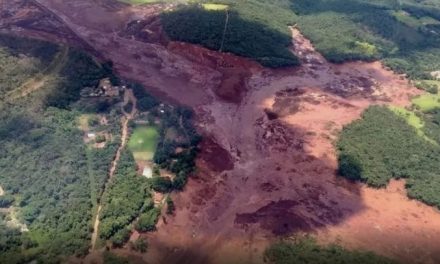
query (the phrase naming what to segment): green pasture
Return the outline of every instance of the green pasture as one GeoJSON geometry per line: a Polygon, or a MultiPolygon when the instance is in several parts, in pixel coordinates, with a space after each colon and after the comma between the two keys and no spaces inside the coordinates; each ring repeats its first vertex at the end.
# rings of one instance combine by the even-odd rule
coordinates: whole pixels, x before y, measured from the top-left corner
{"type": "Polygon", "coordinates": [[[132,152],[136,160],[151,160],[153,157],[156,149],[157,143],[159,136],[159,134],[156,128],[151,126],[137,126],[133,131],[128,143],[128,147],[132,152]]]}

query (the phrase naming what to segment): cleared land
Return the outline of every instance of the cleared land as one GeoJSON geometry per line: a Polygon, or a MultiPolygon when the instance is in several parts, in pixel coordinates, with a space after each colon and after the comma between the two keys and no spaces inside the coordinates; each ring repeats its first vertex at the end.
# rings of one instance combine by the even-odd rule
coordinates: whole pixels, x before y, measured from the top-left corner
{"type": "Polygon", "coordinates": [[[132,151],[135,158],[137,160],[147,161],[152,159],[154,155],[157,145],[159,136],[158,132],[156,128],[151,126],[136,126],[131,135],[128,144],[128,148],[132,151]]]}

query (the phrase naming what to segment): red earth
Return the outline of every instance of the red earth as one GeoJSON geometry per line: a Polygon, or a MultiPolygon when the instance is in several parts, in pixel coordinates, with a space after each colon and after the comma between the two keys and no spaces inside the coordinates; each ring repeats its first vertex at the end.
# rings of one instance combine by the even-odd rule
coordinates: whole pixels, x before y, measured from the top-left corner
{"type": "Polygon", "coordinates": [[[112,60],[117,72],[123,77],[140,82],[151,92],[166,101],[191,106],[196,113],[198,130],[204,137],[197,163],[197,172],[189,181],[184,191],[172,195],[177,208],[174,216],[165,216],[159,222],[157,232],[139,235],[149,238],[148,254],[135,253],[127,249],[115,250],[118,254],[129,256],[138,262],[161,263],[261,263],[264,248],[277,239],[298,234],[312,234],[322,243],[336,242],[351,249],[370,250],[400,260],[404,263],[440,263],[440,212],[422,203],[408,199],[402,181],[394,181],[385,189],[372,189],[360,183],[352,183],[336,175],[337,162],[334,143],[341,128],[357,118],[371,104],[409,106],[411,97],[419,93],[404,76],[400,76],[384,68],[380,62],[354,62],[337,65],[329,64],[301,34],[296,28],[292,28],[292,51],[300,57],[303,66],[289,69],[273,70],[263,68],[254,62],[229,54],[212,51],[193,45],[168,41],[162,32],[157,14],[169,5],[130,6],[107,0],[78,0],[74,1],[52,0],[12,0],[5,4],[11,14],[0,22],[0,31],[66,43],[87,49],[101,59],[112,60]]]}

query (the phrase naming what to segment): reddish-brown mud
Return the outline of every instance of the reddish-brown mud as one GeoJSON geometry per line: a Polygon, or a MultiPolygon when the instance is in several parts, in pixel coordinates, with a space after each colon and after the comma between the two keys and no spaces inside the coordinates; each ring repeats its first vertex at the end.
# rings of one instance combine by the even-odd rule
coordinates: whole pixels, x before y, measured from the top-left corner
{"type": "MultiPolygon", "coordinates": [[[[54,25],[59,25],[67,35],[20,24],[21,19],[32,19],[21,9],[0,22],[2,31],[82,45],[100,55],[102,59],[112,60],[118,73],[124,77],[141,82],[151,92],[163,99],[190,106],[196,111],[198,129],[204,136],[197,164],[197,172],[189,181],[185,191],[172,194],[177,210],[173,216],[166,216],[159,221],[157,233],[140,234],[149,238],[149,254],[135,256],[151,263],[260,263],[263,250],[270,243],[280,237],[302,232],[314,234],[321,243],[338,242],[349,248],[370,250],[399,259],[406,263],[436,263],[440,261],[440,213],[431,207],[407,198],[401,182],[392,182],[388,188],[377,190],[358,183],[352,183],[336,175],[337,161],[333,143],[342,127],[360,117],[361,112],[371,104],[410,105],[409,99],[418,92],[405,78],[385,69],[380,62],[367,63],[354,62],[337,65],[329,64],[296,29],[292,28],[293,43],[292,49],[300,58],[303,66],[292,69],[274,70],[265,69],[249,60],[187,44],[168,42],[162,33],[156,16],[159,11],[168,6],[158,5],[132,7],[104,0],[88,1],[34,0],[35,8],[44,15],[49,13],[54,25]]],[[[119,254],[132,254],[120,249],[119,254]]],[[[29,1],[12,0],[16,3],[29,1]]]]}

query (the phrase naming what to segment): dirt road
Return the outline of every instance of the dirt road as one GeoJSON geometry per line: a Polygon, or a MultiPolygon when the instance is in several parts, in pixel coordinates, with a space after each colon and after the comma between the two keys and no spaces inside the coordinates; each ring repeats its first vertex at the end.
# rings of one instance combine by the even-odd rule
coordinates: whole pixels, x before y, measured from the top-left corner
{"type": "MultiPolygon", "coordinates": [[[[113,160],[109,171],[107,183],[106,182],[105,187],[103,193],[105,193],[110,183],[113,178],[119,160],[121,155],[122,150],[125,148],[126,143],[128,139],[128,122],[133,119],[137,111],[136,106],[136,100],[131,89],[126,89],[124,92],[124,98],[123,105],[121,108],[124,115],[121,119],[121,143],[117,150],[114,160],[113,160]],[[124,106],[130,102],[134,105],[130,113],[125,112],[124,106]]],[[[100,214],[102,207],[101,203],[99,203],[97,209],[93,229],[90,252],[96,250],[96,242],[98,237],[98,233],[100,221],[100,214]]]]}
{"type": "MultiPolygon", "coordinates": [[[[275,70],[263,69],[254,62],[228,54],[222,54],[193,45],[163,41],[156,13],[164,6],[156,5],[130,7],[107,0],[87,1],[37,0],[43,8],[39,12],[49,12],[56,26],[64,30],[59,34],[47,27],[39,31],[28,26],[19,27],[13,19],[1,21],[4,25],[10,23],[10,32],[36,37],[77,43],[79,39],[105,58],[113,61],[115,68],[122,77],[139,81],[151,92],[162,99],[190,106],[196,111],[198,129],[204,136],[197,165],[197,174],[191,178],[184,192],[172,195],[177,208],[175,215],[160,221],[157,232],[147,235],[149,239],[149,251],[141,258],[151,263],[222,263],[260,263],[262,250],[273,240],[299,232],[314,234],[322,243],[337,242],[349,248],[372,250],[401,260],[405,263],[440,263],[440,213],[431,207],[407,198],[401,182],[392,182],[387,189],[371,189],[362,184],[349,182],[336,175],[337,161],[333,143],[342,127],[360,117],[361,112],[372,104],[410,105],[410,96],[419,93],[405,78],[385,69],[380,62],[367,63],[357,62],[334,65],[327,63],[298,30],[292,28],[293,43],[292,48],[304,65],[293,69],[275,70]],[[126,26],[133,21],[146,22],[141,32],[151,32],[142,38],[126,26]]],[[[28,19],[22,11],[11,18],[28,19]]],[[[129,255],[134,253],[124,251],[116,251],[121,254],[129,255]]]]}

